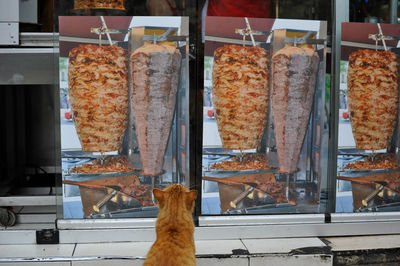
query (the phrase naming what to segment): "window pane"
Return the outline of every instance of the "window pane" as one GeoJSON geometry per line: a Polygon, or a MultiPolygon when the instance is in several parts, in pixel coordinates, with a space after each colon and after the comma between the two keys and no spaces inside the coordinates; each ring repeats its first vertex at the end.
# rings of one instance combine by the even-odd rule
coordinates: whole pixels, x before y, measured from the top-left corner
{"type": "Polygon", "coordinates": [[[340,80],[340,95],[338,139],[337,194],[336,212],[400,211],[399,197],[398,136],[398,69],[396,57],[398,52],[398,40],[388,40],[375,42],[374,37],[379,37],[380,29],[384,35],[399,38],[398,32],[399,26],[395,24],[356,23],[342,23],[342,32],[340,80]]]}
{"type": "Polygon", "coordinates": [[[203,183],[202,214],[311,213],[324,212],[327,196],[326,182],[327,138],[328,127],[327,125],[325,89],[326,22],[299,20],[248,18],[206,17],[204,75],[203,140],[202,173],[203,183]],[[245,34],[251,27],[253,39],[245,34]]]}

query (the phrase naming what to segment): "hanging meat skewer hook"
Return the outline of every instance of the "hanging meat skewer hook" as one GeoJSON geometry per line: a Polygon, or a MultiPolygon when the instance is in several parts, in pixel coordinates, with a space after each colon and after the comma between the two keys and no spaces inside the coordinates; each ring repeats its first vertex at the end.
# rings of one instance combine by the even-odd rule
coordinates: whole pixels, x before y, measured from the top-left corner
{"type": "Polygon", "coordinates": [[[245,19],[246,25],[246,30],[250,36],[253,46],[256,46],[253,34],[251,29],[250,24],[247,17],[243,18],[245,19]]]}
{"type": "Polygon", "coordinates": [[[379,40],[380,38],[382,42],[384,47],[385,51],[387,51],[387,47],[385,41],[385,36],[383,34],[382,29],[380,23],[377,23],[378,28],[379,32],[379,36],[378,34],[379,40]]]}
{"type": "Polygon", "coordinates": [[[369,33],[368,38],[374,40],[376,45],[376,51],[378,48],[378,42],[381,40],[385,51],[389,50],[386,44],[386,40],[392,40],[399,41],[400,39],[400,37],[396,36],[388,36],[384,35],[380,24],[378,23],[377,22],[378,31],[380,31],[376,34],[370,34],[369,33]]]}
{"type": "Polygon", "coordinates": [[[100,18],[102,22],[102,27],[105,31],[107,37],[110,44],[111,45],[113,45],[113,42],[111,38],[110,33],[106,30],[108,29],[105,21],[103,16],[100,16],[100,18]]]}
{"type": "Polygon", "coordinates": [[[91,33],[95,33],[95,34],[99,35],[99,46],[103,45],[102,44],[102,35],[105,33],[111,46],[115,44],[114,43],[111,38],[111,35],[109,34],[125,34],[130,33],[126,30],[120,29],[109,29],[107,26],[103,16],[100,16],[100,18],[102,22],[102,26],[98,28],[91,28],[91,33]]]}
{"type": "Polygon", "coordinates": [[[250,35],[252,44],[254,46],[258,45],[257,44],[254,38],[254,35],[265,35],[267,36],[271,33],[267,31],[264,31],[252,30],[249,23],[247,16],[245,19],[244,17],[246,24],[246,28],[242,29],[235,29],[235,33],[243,36],[242,43],[243,41],[243,46],[245,46],[246,39],[247,38],[245,37],[250,35]]]}

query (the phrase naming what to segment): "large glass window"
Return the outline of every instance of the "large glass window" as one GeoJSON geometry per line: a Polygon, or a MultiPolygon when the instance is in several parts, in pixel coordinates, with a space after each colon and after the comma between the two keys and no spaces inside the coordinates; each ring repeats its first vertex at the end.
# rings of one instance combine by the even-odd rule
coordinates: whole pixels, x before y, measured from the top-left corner
{"type": "Polygon", "coordinates": [[[337,173],[338,177],[336,212],[400,211],[399,202],[399,194],[398,139],[398,66],[397,60],[398,46],[398,32],[399,26],[395,24],[359,23],[343,23],[342,28],[340,74],[340,92],[338,134],[338,158],[337,173]]]}
{"type": "Polygon", "coordinates": [[[203,185],[202,214],[313,213],[325,211],[326,178],[327,138],[327,121],[325,111],[325,66],[326,22],[298,20],[213,17],[207,17],[205,26],[204,93],[203,122],[203,142],[202,173],[203,185]]]}
{"type": "Polygon", "coordinates": [[[190,186],[189,171],[189,117],[188,106],[189,102],[188,48],[188,18],[182,17],[83,16],[60,17],[60,59],[61,141],[63,188],[63,218],[155,217],[158,210],[152,197],[152,188],[162,188],[174,183],[181,183],[190,186]]]}

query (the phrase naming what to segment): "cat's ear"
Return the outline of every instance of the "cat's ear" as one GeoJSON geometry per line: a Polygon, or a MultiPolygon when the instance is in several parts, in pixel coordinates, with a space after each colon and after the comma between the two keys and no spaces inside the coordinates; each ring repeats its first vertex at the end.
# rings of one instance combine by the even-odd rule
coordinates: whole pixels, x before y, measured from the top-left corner
{"type": "Polygon", "coordinates": [[[186,198],[185,196],[186,201],[186,205],[188,209],[192,209],[193,205],[194,207],[194,202],[197,197],[197,192],[196,190],[192,190],[188,192],[184,192],[186,193],[186,198]]]}
{"type": "Polygon", "coordinates": [[[165,192],[159,189],[155,188],[154,190],[153,188],[153,194],[156,199],[158,203],[162,203],[164,199],[164,194],[165,192]]]}

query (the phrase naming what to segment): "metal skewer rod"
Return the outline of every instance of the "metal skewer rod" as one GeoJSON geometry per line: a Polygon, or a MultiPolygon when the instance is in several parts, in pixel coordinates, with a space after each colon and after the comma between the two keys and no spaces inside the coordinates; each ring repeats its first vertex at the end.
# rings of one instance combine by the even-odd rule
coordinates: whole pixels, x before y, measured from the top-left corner
{"type": "MultiPolygon", "coordinates": [[[[113,41],[112,40],[109,32],[107,31],[105,32],[107,37],[110,44],[111,45],[113,45],[113,41]]],[[[103,16],[100,16],[100,18],[102,22],[103,28],[106,29],[107,29],[107,26],[103,16]]]]}
{"type": "Polygon", "coordinates": [[[380,23],[377,23],[378,28],[380,36],[382,36],[381,41],[382,39],[382,42],[384,46],[385,51],[387,51],[387,47],[385,42],[385,38],[383,38],[384,37],[380,23]]]}
{"type": "Polygon", "coordinates": [[[238,155],[239,162],[242,163],[243,162],[244,154],[242,150],[241,149],[238,155]]]}
{"type": "Polygon", "coordinates": [[[105,154],[104,156],[103,152],[99,158],[100,165],[103,166],[105,161],[105,154]]]}
{"type": "Polygon", "coordinates": [[[230,202],[230,206],[235,209],[237,208],[237,204],[249,195],[254,189],[254,187],[249,185],[245,185],[245,190],[236,198],[232,201],[230,202]]]}
{"type": "Polygon", "coordinates": [[[362,205],[365,207],[367,207],[369,202],[378,194],[384,189],[384,185],[381,184],[378,188],[377,188],[364,199],[362,201],[362,205]]]}
{"type": "Polygon", "coordinates": [[[105,197],[103,198],[92,207],[95,212],[98,213],[100,212],[100,208],[106,204],[109,201],[117,194],[120,189],[120,187],[118,186],[108,186],[110,187],[106,187],[106,193],[107,193],[105,197]]]}
{"type": "Polygon", "coordinates": [[[290,192],[289,188],[290,178],[291,174],[285,174],[286,176],[286,188],[285,192],[286,200],[290,201],[289,200],[289,193],[290,195],[289,191],[290,192]]]}
{"type": "Polygon", "coordinates": [[[376,154],[374,150],[373,150],[370,157],[372,163],[373,161],[374,163],[376,156],[376,154]]]}
{"type": "Polygon", "coordinates": [[[253,46],[256,46],[253,34],[252,35],[252,31],[247,17],[243,18],[245,19],[246,25],[249,32],[249,33],[253,46]]]}

